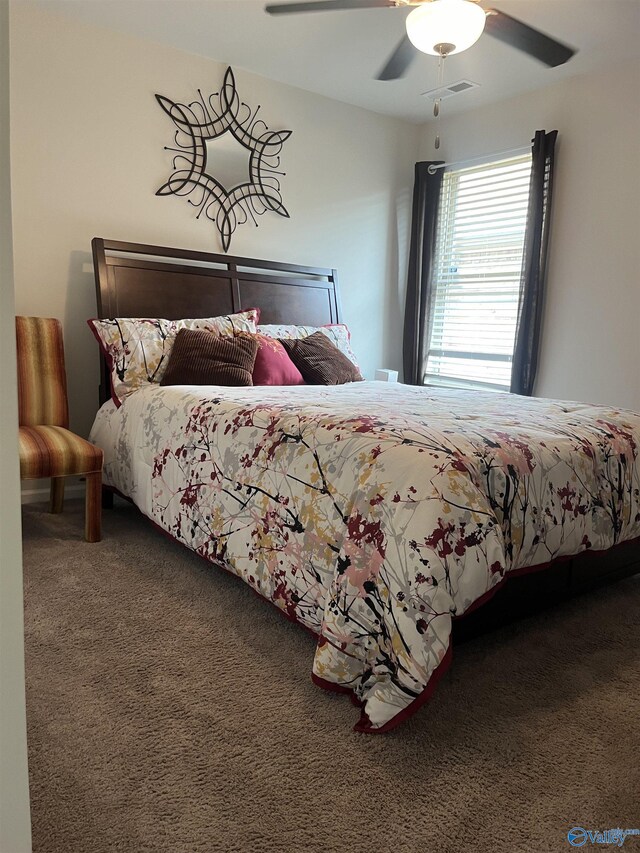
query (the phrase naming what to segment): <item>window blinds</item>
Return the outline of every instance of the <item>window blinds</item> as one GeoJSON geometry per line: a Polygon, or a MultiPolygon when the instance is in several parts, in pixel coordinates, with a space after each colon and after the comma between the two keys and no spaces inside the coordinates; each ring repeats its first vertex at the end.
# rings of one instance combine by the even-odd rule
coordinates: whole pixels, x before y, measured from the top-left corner
{"type": "Polygon", "coordinates": [[[509,389],[516,326],[531,169],[531,154],[494,163],[446,172],[443,178],[438,222],[428,349],[424,380],[425,384],[504,390],[509,389]]]}

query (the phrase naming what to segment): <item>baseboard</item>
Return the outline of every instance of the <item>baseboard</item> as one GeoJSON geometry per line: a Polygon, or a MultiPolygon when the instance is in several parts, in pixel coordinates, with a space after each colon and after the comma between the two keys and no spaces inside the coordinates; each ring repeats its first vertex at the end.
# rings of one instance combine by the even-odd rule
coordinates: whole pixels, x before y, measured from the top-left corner
{"type": "MultiPolygon", "coordinates": [[[[21,496],[21,504],[48,503],[50,494],[50,489],[48,485],[34,488],[23,485],[21,496]]],[[[85,492],[85,487],[83,483],[68,483],[65,487],[65,499],[71,499],[83,497],[85,492]]]]}

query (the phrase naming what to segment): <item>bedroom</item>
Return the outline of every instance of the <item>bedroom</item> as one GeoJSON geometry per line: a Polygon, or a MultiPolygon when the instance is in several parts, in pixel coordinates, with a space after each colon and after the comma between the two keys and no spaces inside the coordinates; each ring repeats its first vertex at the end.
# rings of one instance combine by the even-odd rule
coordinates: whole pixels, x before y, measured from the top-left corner
{"type": "MultiPolygon", "coordinates": [[[[84,322],[96,312],[90,241],[95,236],[220,252],[217,236],[208,222],[197,221],[185,201],[154,196],[169,167],[164,145],[171,144],[168,122],[152,95],[188,99],[198,87],[217,92],[228,61],[233,65],[242,98],[259,105],[269,126],[293,129],[285,154],[284,197],[292,217],[261,216],[258,229],[248,225],[237,229],[230,248],[233,254],[338,268],[344,315],[366,377],[379,367],[399,369],[414,162],[434,158],[432,125],[425,126],[429,105],[418,93],[436,85],[435,71],[426,58],[414,92],[426,119],[409,121],[359,108],[253,74],[227,55],[209,59],[135,31],[127,33],[55,13],[57,4],[15,3],[10,8],[12,189],[15,302],[16,313],[60,317],[64,323],[72,428],[87,436],[97,405],[98,363],[96,348],[84,322]],[[375,310],[362,311],[362,298],[375,310]]],[[[635,151],[640,128],[637,87],[640,68],[637,53],[624,51],[593,69],[480,108],[453,112],[455,100],[443,103],[442,152],[454,161],[522,146],[536,128],[558,128],[560,134],[551,255],[537,395],[550,398],[590,400],[640,410],[638,321],[640,292],[635,285],[638,265],[638,170],[635,151]]],[[[598,45],[598,33],[590,32],[578,46],[598,45]]],[[[381,33],[380,57],[395,39],[381,33]]],[[[610,813],[609,820],[630,820],[637,815],[610,813]]],[[[596,4],[566,4],[583,12],[596,4]]],[[[573,816],[558,815],[569,830],[573,816]]],[[[334,32],[332,21],[322,21],[329,34],[334,32]]],[[[572,44],[571,35],[549,26],[572,44]]],[[[509,62],[507,48],[495,53],[509,62]]]]}

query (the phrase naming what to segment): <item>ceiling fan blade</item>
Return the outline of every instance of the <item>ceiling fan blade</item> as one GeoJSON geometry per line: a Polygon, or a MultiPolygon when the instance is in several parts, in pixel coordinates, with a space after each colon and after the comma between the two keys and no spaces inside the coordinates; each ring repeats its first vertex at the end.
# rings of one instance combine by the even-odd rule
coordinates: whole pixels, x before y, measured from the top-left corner
{"type": "Polygon", "coordinates": [[[404,75],[417,54],[416,49],[410,41],[406,34],[401,40],[383,68],[376,77],[377,80],[385,81],[397,79],[404,75]]]}
{"type": "Polygon", "coordinates": [[[499,10],[488,9],[484,32],[509,45],[524,52],[543,63],[551,67],[555,67],[565,63],[575,54],[575,50],[499,10]]]}
{"type": "Polygon", "coordinates": [[[363,8],[385,7],[394,8],[397,6],[394,0],[311,0],[311,2],[287,3],[279,3],[267,5],[264,10],[270,14],[288,14],[304,12],[326,11],[337,10],[349,10],[363,8]]]}

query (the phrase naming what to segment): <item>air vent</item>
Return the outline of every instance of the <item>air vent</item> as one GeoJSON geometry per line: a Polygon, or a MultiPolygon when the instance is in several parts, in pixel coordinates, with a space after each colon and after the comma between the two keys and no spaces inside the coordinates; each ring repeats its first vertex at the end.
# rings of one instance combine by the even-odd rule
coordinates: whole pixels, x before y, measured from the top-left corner
{"type": "Polygon", "coordinates": [[[480,84],[467,80],[462,80],[455,83],[424,92],[421,96],[434,100],[448,98],[466,91],[479,87],[480,84]]]}

